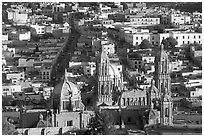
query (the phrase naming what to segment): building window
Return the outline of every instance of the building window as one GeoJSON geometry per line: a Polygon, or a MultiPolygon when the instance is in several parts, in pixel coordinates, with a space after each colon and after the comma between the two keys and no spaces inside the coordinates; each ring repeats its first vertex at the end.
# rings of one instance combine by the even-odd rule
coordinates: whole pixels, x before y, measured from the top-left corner
{"type": "Polygon", "coordinates": [[[178,37],[175,38],[178,39],[178,37]]]}
{"type": "Polygon", "coordinates": [[[143,105],[145,105],[145,97],[143,97],[143,105]]]}
{"type": "Polygon", "coordinates": [[[165,117],[168,117],[169,115],[169,109],[167,108],[165,108],[165,117]]]}
{"type": "Polygon", "coordinates": [[[128,117],[128,122],[131,122],[131,117],[128,117]]]}
{"type": "Polygon", "coordinates": [[[199,40],[201,37],[202,36],[199,36],[199,40]]]}
{"type": "Polygon", "coordinates": [[[127,98],[127,106],[131,105],[130,104],[130,100],[131,99],[127,98]]]}
{"type": "Polygon", "coordinates": [[[190,38],[188,35],[188,40],[190,38]]]}
{"type": "Polygon", "coordinates": [[[183,36],[183,40],[185,37],[186,36],[183,36]]]}
{"type": "Polygon", "coordinates": [[[194,40],[196,37],[197,36],[194,36],[194,40]]]}
{"type": "Polygon", "coordinates": [[[123,106],[127,105],[125,103],[125,98],[123,98],[123,106]]]}
{"type": "Polygon", "coordinates": [[[73,124],[72,120],[68,121],[67,122],[67,126],[73,126],[73,124]]]}

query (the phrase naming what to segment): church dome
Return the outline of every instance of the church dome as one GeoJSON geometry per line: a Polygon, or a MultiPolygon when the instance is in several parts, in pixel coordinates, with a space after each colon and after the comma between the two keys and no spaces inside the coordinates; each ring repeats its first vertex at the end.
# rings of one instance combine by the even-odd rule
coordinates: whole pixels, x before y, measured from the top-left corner
{"type": "Polygon", "coordinates": [[[79,93],[79,90],[77,86],[73,83],[69,81],[67,81],[66,84],[67,84],[69,88],[68,87],[68,91],[72,93],[72,95],[75,95],[79,93]]]}
{"type": "Polygon", "coordinates": [[[55,95],[60,95],[62,100],[66,100],[71,97],[75,96],[80,93],[80,91],[77,86],[78,85],[76,85],[68,80],[66,77],[63,81],[62,81],[55,87],[54,92],[55,95]]]}
{"type": "Polygon", "coordinates": [[[111,64],[110,63],[109,69],[109,73],[111,77],[111,78],[118,77],[118,78],[122,76],[120,75],[119,71],[115,65],[111,64]]]}

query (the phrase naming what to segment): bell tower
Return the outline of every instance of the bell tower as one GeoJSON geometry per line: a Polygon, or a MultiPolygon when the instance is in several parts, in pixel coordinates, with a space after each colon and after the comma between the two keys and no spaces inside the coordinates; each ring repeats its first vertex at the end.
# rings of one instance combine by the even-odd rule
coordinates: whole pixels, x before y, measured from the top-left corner
{"type": "Polygon", "coordinates": [[[170,70],[170,66],[169,62],[168,55],[164,50],[164,45],[161,45],[161,51],[157,57],[156,56],[155,65],[155,77],[156,85],[161,96],[160,100],[161,102],[161,113],[160,117],[161,125],[172,125],[173,118],[172,113],[173,108],[171,96],[171,85],[170,70]]]}
{"type": "Polygon", "coordinates": [[[107,105],[112,105],[112,97],[111,84],[112,86],[111,78],[109,72],[110,66],[110,62],[108,57],[105,51],[104,50],[103,45],[102,47],[102,51],[99,57],[99,59],[97,63],[97,72],[98,88],[98,93],[97,98],[98,96],[97,102],[97,106],[103,103],[105,103],[107,105]]]}

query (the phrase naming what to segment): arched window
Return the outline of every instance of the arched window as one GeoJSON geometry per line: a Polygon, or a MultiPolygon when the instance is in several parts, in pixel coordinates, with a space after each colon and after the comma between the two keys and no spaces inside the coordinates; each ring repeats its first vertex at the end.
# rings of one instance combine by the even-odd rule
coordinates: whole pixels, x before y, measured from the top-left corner
{"type": "Polygon", "coordinates": [[[169,109],[167,108],[165,108],[165,117],[168,117],[169,115],[169,109]]]}
{"type": "Polygon", "coordinates": [[[135,100],[134,105],[138,105],[138,101],[136,97],[135,100]]]}
{"type": "Polygon", "coordinates": [[[131,99],[127,98],[127,106],[131,105],[130,104],[130,100],[131,99]]]}
{"type": "Polygon", "coordinates": [[[101,88],[101,95],[104,95],[104,85],[102,85],[101,88]]]}
{"type": "Polygon", "coordinates": [[[145,101],[145,97],[143,97],[143,105],[147,105],[145,104],[146,102],[145,101]]]}
{"type": "Polygon", "coordinates": [[[141,105],[141,97],[139,97],[139,100],[138,105],[142,106],[141,105]]]}
{"type": "Polygon", "coordinates": [[[125,103],[125,98],[123,98],[123,106],[127,105],[125,103]]]}

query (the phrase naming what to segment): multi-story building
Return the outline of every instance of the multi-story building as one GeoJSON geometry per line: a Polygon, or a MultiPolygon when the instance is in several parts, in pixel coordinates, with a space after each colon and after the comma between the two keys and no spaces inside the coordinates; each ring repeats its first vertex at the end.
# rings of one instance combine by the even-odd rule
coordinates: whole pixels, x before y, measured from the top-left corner
{"type": "Polygon", "coordinates": [[[173,37],[179,43],[175,46],[180,46],[186,44],[194,43],[198,43],[201,44],[202,38],[202,33],[189,32],[179,31],[172,31],[168,33],[155,33],[157,34],[151,33],[133,33],[130,31],[125,31],[123,34],[125,38],[124,37],[125,41],[134,46],[139,45],[140,45],[143,40],[146,39],[153,45],[160,45],[162,41],[163,40],[169,37],[173,37]]]}
{"type": "Polygon", "coordinates": [[[43,63],[41,67],[40,74],[41,74],[42,82],[46,82],[45,83],[50,81],[51,77],[51,67],[52,63],[43,63]]]}
{"type": "Polygon", "coordinates": [[[6,79],[8,80],[12,79],[23,80],[25,79],[25,76],[24,72],[11,72],[6,74],[6,79]]]}
{"type": "Polygon", "coordinates": [[[2,93],[3,96],[12,95],[12,93],[17,92],[21,92],[21,85],[11,84],[3,84],[2,87],[3,92],[2,93]]]}
{"type": "Polygon", "coordinates": [[[56,4],[52,6],[52,12],[64,12],[65,10],[65,4],[63,3],[59,4],[56,4]]]}
{"type": "Polygon", "coordinates": [[[87,75],[91,75],[91,76],[95,74],[96,72],[96,67],[95,63],[93,64],[91,64],[84,66],[84,74],[87,75]]]}
{"type": "Polygon", "coordinates": [[[186,15],[178,14],[172,14],[168,16],[170,22],[168,23],[172,23],[177,25],[184,24],[190,24],[191,22],[191,17],[186,15]]]}
{"type": "Polygon", "coordinates": [[[46,28],[45,30],[46,26],[36,25],[31,25],[31,28],[33,28],[31,32],[31,33],[39,35],[45,34],[46,30],[46,28]]]}
{"type": "Polygon", "coordinates": [[[27,23],[28,19],[28,14],[29,10],[23,7],[18,7],[17,9],[13,8],[8,8],[7,10],[8,16],[8,20],[11,20],[15,22],[16,23],[24,24],[27,23]]]}
{"type": "Polygon", "coordinates": [[[191,88],[189,92],[189,98],[197,98],[202,96],[202,88],[200,85],[200,88],[191,88]]]}
{"type": "Polygon", "coordinates": [[[134,56],[134,55],[132,56],[130,55],[127,60],[128,60],[128,62],[131,68],[140,70],[145,68],[149,68],[148,69],[150,72],[153,68],[153,70],[155,69],[150,66],[153,66],[155,58],[155,56],[153,56],[150,54],[142,54],[139,52],[134,53],[138,55],[134,56]],[[151,68],[146,67],[148,66],[151,68]]]}
{"type": "Polygon", "coordinates": [[[183,69],[183,65],[182,67],[183,64],[183,61],[181,60],[171,60],[171,71],[179,71],[183,69]]]}
{"type": "Polygon", "coordinates": [[[201,57],[202,57],[202,51],[201,47],[197,46],[198,47],[194,46],[190,46],[190,50],[191,56],[192,58],[201,57]]]}
{"type": "Polygon", "coordinates": [[[8,33],[3,32],[2,35],[2,41],[8,41],[8,33]]]}
{"type": "Polygon", "coordinates": [[[9,33],[9,39],[12,40],[30,40],[31,36],[31,35],[30,31],[11,31],[13,32],[9,33]]]}
{"type": "Polygon", "coordinates": [[[145,39],[149,40],[150,36],[150,33],[130,33],[132,32],[128,33],[129,32],[125,33],[125,41],[130,44],[134,46],[136,46],[140,45],[143,40],[145,39]]]}
{"type": "Polygon", "coordinates": [[[101,4],[99,6],[99,12],[104,13],[111,12],[111,7],[103,6],[105,5],[101,4]]]}
{"type": "Polygon", "coordinates": [[[136,17],[138,18],[128,18],[127,21],[128,21],[132,24],[137,25],[155,25],[160,24],[160,18],[144,18],[140,17],[142,18],[136,17]]]}
{"type": "Polygon", "coordinates": [[[103,26],[109,28],[107,27],[112,27],[112,26],[114,22],[113,20],[102,20],[101,22],[103,26]]]}

